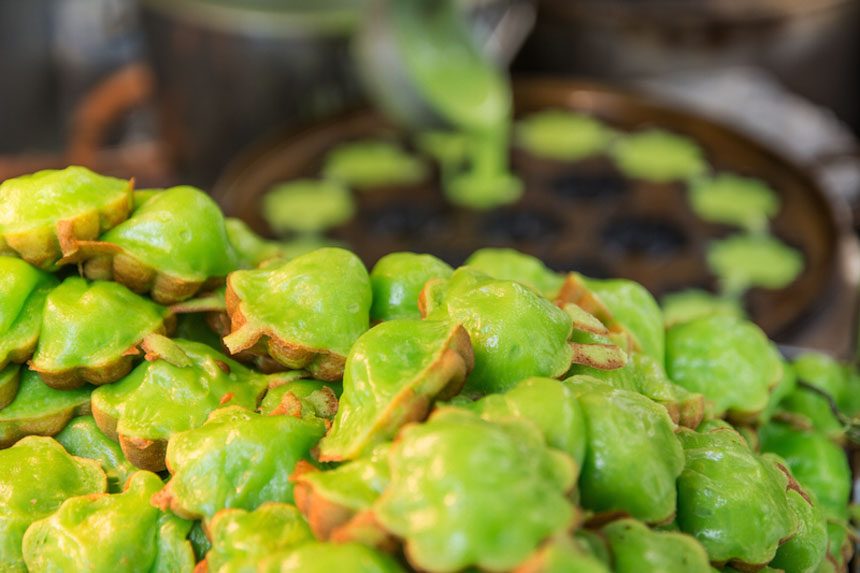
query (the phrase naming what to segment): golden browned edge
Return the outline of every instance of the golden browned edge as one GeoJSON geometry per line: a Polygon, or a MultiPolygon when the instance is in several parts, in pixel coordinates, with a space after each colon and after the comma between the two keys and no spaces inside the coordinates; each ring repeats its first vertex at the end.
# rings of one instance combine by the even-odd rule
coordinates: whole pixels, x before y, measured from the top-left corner
{"type": "MultiPolygon", "coordinates": [[[[346,357],[326,349],[318,349],[282,340],[269,328],[260,328],[255,330],[246,343],[231,354],[238,355],[246,351],[258,356],[268,356],[287,368],[308,370],[316,379],[332,382],[339,381],[343,375],[346,357]]],[[[242,301],[232,288],[230,277],[228,276],[225,297],[226,306],[231,325],[230,333],[240,330],[246,324],[247,320],[242,310],[242,301]]]]}
{"type": "Polygon", "coordinates": [[[204,559],[197,563],[193,569],[193,573],[208,573],[209,569],[207,560],[204,555],[204,559]]]}
{"type": "Polygon", "coordinates": [[[687,399],[680,402],[657,402],[664,407],[675,425],[689,428],[695,430],[704,418],[705,408],[705,398],[700,394],[694,394],[687,399]]]}
{"type": "Polygon", "coordinates": [[[12,251],[28,262],[40,268],[50,270],[56,262],[66,257],[74,257],[80,241],[95,240],[103,232],[113,227],[128,218],[133,206],[134,178],[128,181],[127,192],[115,202],[108,205],[101,209],[94,210],[69,219],[57,221],[54,230],[50,228],[26,231],[12,234],[8,233],[0,238],[0,251],[5,252],[12,251]]]}
{"type": "Polygon", "coordinates": [[[38,342],[38,335],[35,335],[22,346],[9,352],[6,359],[0,362],[0,371],[11,363],[24,364],[32,357],[38,342]]]}
{"type": "Polygon", "coordinates": [[[120,446],[127,459],[134,465],[140,469],[155,472],[160,472],[167,469],[165,459],[168,441],[164,439],[152,440],[144,438],[130,437],[123,434],[118,435],[120,446]]]}
{"type": "MultiPolygon", "coordinates": [[[[464,385],[468,375],[474,367],[474,354],[469,335],[459,323],[451,329],[443,348],[432,362],[403,387],[376,419],[369,431],[371,435],[378,432],[395,432],[399,427],[412,422],[420,422],[425,419],[436,399],[447,400],[457,395],[464,385]]],[[[319,460],[323,462],[340,461],[357,457],[365,444],[359,444],[346,454],[330,455],[320,453],[319,460]]]]}
{"type": "MultiPolygon", "coordinates": [[[[117,358],[95,366],[86,366],[55,370],[44,369],[31,360],[28,364],[31,370],[37,372],[46,385],[59,390],[69,390],[81,387],[86,383],[101,385],[114,382],[125,376],[131,371],[135,358],[140,355],[140,344],[144,341],[141,339],[117,358]]],[[[176,317],[172,314],[167,314],[160,325],[153,333],[167,336],[174,331],[176,324],[176,317]]]]}
{"type": "Polygon", "coordinates": [[[164,512],[169,511],[184,519],[191,520],[195,520],[202,519],[203,515],[186,512],[173,495],[172,490],[171,481],[168,481],[166,485],[158,492],[153,495],[151,499],[151,504],[164,512]]]}
{"type": "Polygon", "coordinates": [[[22,438],[29,435],[52,437],[62,431],[73,417],[87,415],[91,413],[90,402],[86,403],[80,406],[49,414],[45,414],[27,421],[11,422],[10,427],[0,433],[0,449],[9,447],[22,438]]]}
{"type": "MultiPolygon", "coordinates": [[[[4,388],[0,388],[0,410],[10,404],[14,399],[16,397],[19,386],[21,374],[20,367],[13,376],[8,385],[4,388]]],[[[4,367],[0,367],[0,371],[4,369],[4,367]]]]}
{"type": "Polygon", "coordinates": [[[356,511],[330,501],[317,493],[311,484],[304,479],[307,474],[320,471],[307,461],[301,460],[296,465],[290,479],[294,486],[294,496],[295,504],[305,517],[315,537],[320,540],[341,543],[354,541],[384,551],[393,551],[397,549],[397,541],[381,525],[371,510],[356,511]]]}
{"type": "Polygon", "coordinates": [[[627,350],[642,350],[634,336],[619,322],[615,319],[611,312],[597,296],[590,291],[579,276],[574,273],[568,273],[554,301],[556,305],[563,309],[566,304],[575,304],[602,322],[607,328],[611,334],[623,335],[628,344],[627,350]]]}

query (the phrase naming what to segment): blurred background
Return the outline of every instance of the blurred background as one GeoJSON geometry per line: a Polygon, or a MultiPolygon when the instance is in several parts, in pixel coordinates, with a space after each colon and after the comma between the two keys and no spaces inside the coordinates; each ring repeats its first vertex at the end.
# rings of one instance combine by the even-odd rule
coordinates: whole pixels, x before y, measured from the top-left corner
{"type": "MultiPolygon", "coordinates": [[[[844,357],[854,351],[858,267],[855,212],[860,202],[860,0],[828,0],[394,0],[3,0],[0,4],[0,179],[72,163],[136,180],[139,188],[191,183],[212,192],[230,214],[243,217],[257,232],[299,245],[333,241],[351,245],[370,262],[393,249],[427,250],[457,264],[480,246],[514,247],[540,257],[557,270],[577,270],[596,276],[627,276],[641,281],[660,297],[693,290],[731,298],[783,344],[819,347],[844,357]],[[726,175],[768,188],[777,205],[756,229],[705,215],[688,205],[688,195],[726,175]],[[732,276],[715,261],[712,246],[740,235],[761,239],[764,232],[789,248],[802,263],[788,281],[732,276]],[[483,100],[472,96],[491,85],[515,137],[497,153],[474,132],[483,100]],[[670,172],[691,153],[703,163],[689,175],[656,176],[628,169],[620,156],[628,140],[648,130],[677,138],[641,143],[646,166],[667,164],[670,172]],[[332,193],[302,190],[279,202],[265,198],[290,181],[334,181],[350,189],[349,205],[330,203],[332,193]],[[428,168],[425,179],[396,178],[412,165],[379,146],[368,151],[367,142],[390,144],[428,168]],[[314,228],[300,223],[304,195],[323,209],[314,228]],[[363,143],[356,155],[331,156],[349,142],[363,143]],[[566,110],[567,116],[523,122],[551,110],[566,110]],[[472,166],[460,180],[450,174],[458,163],[472,166]],[[574,149],[567,157],[552,152],[554,145],[574,149]],[[451,57],[450,70],[437,67],[451,57]],[[333,176],[341,164],[347,176],[333,176]]],[[[727,263],[731,270],[778,258],[758,243],[727,263]]]]}

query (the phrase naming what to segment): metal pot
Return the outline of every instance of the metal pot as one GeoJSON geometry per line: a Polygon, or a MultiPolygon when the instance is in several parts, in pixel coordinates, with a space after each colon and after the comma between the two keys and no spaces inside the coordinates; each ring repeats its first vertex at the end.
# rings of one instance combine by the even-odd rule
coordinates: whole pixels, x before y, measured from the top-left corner
{"type": "MultiPolygon", "coordinates": [[[[148,42],[150,60],[155,72],[162,133],[182,179],[206,187],[237,152],[265,134],[314,120],[360,103],[363,98],[350,53],[350,39],[359,20],[364,0],[293,0],[288,2],[271,0],[140,0],[143,26],[148,42]]],[[[506,6],[523,0],[464,0],[470,7],[477,35],[492,45],[494,30],[505,22],[506,6]]]]}
{"type": "Polygon", "coordinates": [[[525,47],[519,63],[522,68],[536,71],[581,74],[622,83],[659,76],[680,70],[711,69],[741,65],[757,65],[773,71],[791,89],[810,99],[837,111],[845,119],[856,123],[860,118],[856,104],[860,83],[860,3],[855,0],[752,0],[741,2],[733,0],[541,0],[536,30],[525,47]]]}

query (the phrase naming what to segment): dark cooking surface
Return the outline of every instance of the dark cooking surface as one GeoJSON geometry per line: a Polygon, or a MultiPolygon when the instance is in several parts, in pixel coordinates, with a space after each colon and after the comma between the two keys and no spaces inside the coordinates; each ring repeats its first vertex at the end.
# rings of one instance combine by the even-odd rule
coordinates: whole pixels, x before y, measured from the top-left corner
{"type": "MultiPolygon", "coordinates": [[[[353,221],[329,234],[351,246],[370,265],[387,252],[405,250],[433,253],[452,264],[460,264],[475,249],[486,246],[512,247],[537,256],[559,271],[576,270],[595,277],[619,276],[638,280],[658,296],[685,287],[715,288],[703,256],[708,242],[736,231],[729,227],[701,222],[689,209],[684,184],[654,184],[623,178],[605,158],[568,163],[538,159],[516,148],[512,153],[512,165],[527,186],[521,202],[485,213],[459,209],[446,203],[438,189],[438,179],[406,188],[382,188],[355,193],[359,213],[353,221]]],[[[792,328],[827,297],[835,274],[838,231],[829,205],[815,184],[803,173],[756,144],[711,122],[657,105],[624,93],[565,81],[527,81],[516,85],[516,107],[519,115],[548,107],[565,107],[598,116],[622,132],[655,126],[693,137],[702,146],[713,169],[761,178],[779,193],[783,207],[770,228],[777,237],[804,252],[806,272],[785,289],[774,291],[755,289],[746,296],[747,311],[777,341],[791,334],[792,328]]],[[[260,214],[259,199],[276,183],[296,177],[317,177],[327,150],[342,141],[379,137],[401,140],[403,135],[371,112],[360,112],[324,123],[276,143],[232,170],[214,192],[229,214],[242,217],[261,233],[271,235],[260,214]]]]}

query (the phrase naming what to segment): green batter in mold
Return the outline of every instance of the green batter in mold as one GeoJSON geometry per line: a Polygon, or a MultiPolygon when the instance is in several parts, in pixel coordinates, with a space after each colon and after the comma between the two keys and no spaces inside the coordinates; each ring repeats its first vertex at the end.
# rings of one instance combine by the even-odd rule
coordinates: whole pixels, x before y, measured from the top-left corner
{"type": "Polygon", "coordinates": [[[564,161],[575,161],[606,151],[613,136],[613,131],[597,119],[577,113],[564,110],[551,109],[532,114],[519,121],[516,130],[516,141],[518,145],[536,157],[564,161]]]}
{"type": "Polygon", "coordinates": [[[711,243],[708,249],[707,262],[713,273],[720,278],[724,292],[731,294],[740,293],[751,287],[759,287],[767,289],[781,289],[792,283],[804,269],[804,259],[801,253],[769,235],[749,235],[739,234],[711,243]]]}
{"type": "Polygon", "coordinates": [[[355,210],[353,198],[348,189],[334,181],[301,179],[277,185],[263,197],[263,214],[273,231],[280,234],[321,232],[344,223],[352,217],[355,210]]]}
{"type": "Polygon", "coordinates": [[[750,232],[760,232],[766,230],[770,219],[778,213],[780,206],[779,199],[775,191],[762,181],[730,174],[722,174],[713,178],[699,179],[691,184],[689,196],[691,207],[698,216],[707,221],[741,227],[750,232]]]}
{"type": "Polygon", "coordinates": [[[382,140],[362,140],[342,144],[332,150],[327,157],[323,170],[323,177],[359,190],[381,187],[418,184],[428,175],[427,166],[419,159],[411,155],[394,143],[382,140]]]}
{"type": "Polygon", "coordinates": [[[616,143],[612,150],[612,154],[619,169],[630,177],[658,183],[662,183],[688,179],[703,174],[708,167],[701,148],[690,139],[661,130],[652,129],[629,135],[616,143]]]}
{"type": "Polygon", "coordinates": [[[406,0],[389,3],[395,43],[402,58],[407,76],[428,106],[446,123],[465,134],[468,139],[469,158],[465,169],[456,173],[447,173],[443,182],[446,194],[452,202],[471,208],[484,209],[516,201],[522,195],[522,183],[508,170],[508,143],[512,105],[510,87],[505,75],[484,57],[472,41],[465,19],[456,3],[451,0],[406,0]]]}

